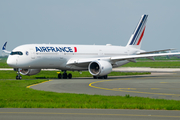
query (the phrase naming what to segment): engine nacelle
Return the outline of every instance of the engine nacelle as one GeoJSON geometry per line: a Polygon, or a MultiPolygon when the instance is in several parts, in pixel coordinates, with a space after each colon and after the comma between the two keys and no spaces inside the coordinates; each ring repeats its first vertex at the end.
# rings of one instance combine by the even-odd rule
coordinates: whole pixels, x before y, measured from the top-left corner
{"type": "Polygon", "coordinates": [[[91,75],[92,74],[94,76],[103,76],[108,74],[112,71],[112,67],[111,63],[107,62],[109,61],[104,61],[98,60],[100,61],[94,61],[90,63],[88,69],[91,75]]]}
{"type": "Polygon", "coordinates": [[[28,76],[37,74],[42,70],[40,69],[20,69],[20,74],[24,75],[28,75],[28,76]]]}

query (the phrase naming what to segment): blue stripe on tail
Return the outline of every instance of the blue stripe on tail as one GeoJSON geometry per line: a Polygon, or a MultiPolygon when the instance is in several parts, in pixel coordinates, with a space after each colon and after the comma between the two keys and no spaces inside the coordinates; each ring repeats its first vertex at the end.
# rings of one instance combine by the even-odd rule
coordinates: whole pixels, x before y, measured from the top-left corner
{"type": "Polygon", "coordinates": [[[134,45],[137,41],[137,39],[143,30],[145,24],[147,19],[148,15],[144,15],[141,20],[138,26],[138,27],[134,33],[134,35],[132,39],[132,40],[129,45],[134,45]]]}

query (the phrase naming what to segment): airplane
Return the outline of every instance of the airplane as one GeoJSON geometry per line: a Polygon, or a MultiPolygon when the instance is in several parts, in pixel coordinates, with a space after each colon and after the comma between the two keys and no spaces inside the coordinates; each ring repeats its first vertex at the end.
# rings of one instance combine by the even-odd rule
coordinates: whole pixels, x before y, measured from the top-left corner
{"type": "Polygon", "coordinates": [[[68,75],[66,71],[88,71],[92,75],[94,79],[107,79],[108,77],[107,75],[111,72],[113,68],[119,67],[130,62],[136,62],[136,58],[147,58],[153,60],[155,56],[179,55],[180,52],[172,53],[155,53],[158,52],[173,50],[171,49],[160,50],[147,52],[140,49],[141,47],[142,39],[145,31],[148,15],[144,14],[141,18],[135,30],[131,36],[126,46],[114,46],[110,44],[102,45],[77,45],[71,44],[73,45],[65,44],[27,44],[19,46],[15,48],[11,51],[6,51],[6,46],[7,42],[3,45],[2,51],[11,54],[8,56],[7,63],[8,65],[16,70],[18,75],[16,77],[17,80],[22,79],[20,74],[25,75],[34,75],[38,73],[43,69],[56,69],[61,70],[64,74],[59,73],[58,76],[59,79],[63,79],[72,78],[72,74],[70,72],[68,75]]]}

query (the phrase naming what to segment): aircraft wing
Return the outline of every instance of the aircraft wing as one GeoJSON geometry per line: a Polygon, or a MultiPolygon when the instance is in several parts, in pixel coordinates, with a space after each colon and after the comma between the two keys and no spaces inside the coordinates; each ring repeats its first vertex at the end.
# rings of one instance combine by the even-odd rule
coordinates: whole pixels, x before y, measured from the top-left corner
{"type": "Polygon", "coordinates": [[[86,63],[91,63],[89,62],[93,61],[93,59],[89,60],[91,59],[80,59],[76,58],[78,59],[74,58],[72,59],[71,59],[65,64],[70,65],[72,65],[86,63]]]}
{"type": "Polygon", "coordinates": [[[176,55],[180,55],[180,52],[176,52],[178,53],[167,53],[153,54],[145,54],[133,55],[123,56],[111,57],[111,61],[116,61],[127,60],[141,58],[147,58],[152,57],[163,56],[176,55]]]}
{"type": "Polygon", "coordinates": [[[69,60],[66,64],[69,65],[75,65],[80,64],[78,65],[83,64],[88,64],[93,61],[95,61],[99,59],[103,60],[110,61],[110,57],[104,57],[100,58],[92,58],[80,59],[76,58],[78,59],[74,58],[69,60]]]}
{"type": "Polygon", "coordinates": [[[132,55],[122,56],[110,57],[106,57],[92,58],[78,59],[79,58],[75,59],[77,58],[70,59],[67,63],[67,65],[75,65],[82,66],[80,65],[84,66],[89,64],[90,62],[95,61],[99,59],[111,62],[115,62],[125,60],[131,60],[131,61],[138,58],[148,58],[160,56],[164,56],[175,55],[180,55],[180,52],[176,52],[178,53],[168,53],[152,54],[146,54],[132,55]]]}
{"type": "Polygon", "coordinates": [[[167,51],[174,50],[176,49],[165,49],[163,50],[159,50],[146,52],[141,52],[138,54],[145,54],[154,53],[167,51]]]}

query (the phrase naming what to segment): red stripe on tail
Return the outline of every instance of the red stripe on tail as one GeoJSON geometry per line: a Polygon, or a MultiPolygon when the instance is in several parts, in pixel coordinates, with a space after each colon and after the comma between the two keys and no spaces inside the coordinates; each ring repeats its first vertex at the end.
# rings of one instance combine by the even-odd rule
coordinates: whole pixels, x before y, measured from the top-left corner
{"type": "Polygon", "coordinates": [[[138,45],[139,45],[143,37],[145,29],[145,26],[144,29],[141,35],[137,44],[138,45]]]}

